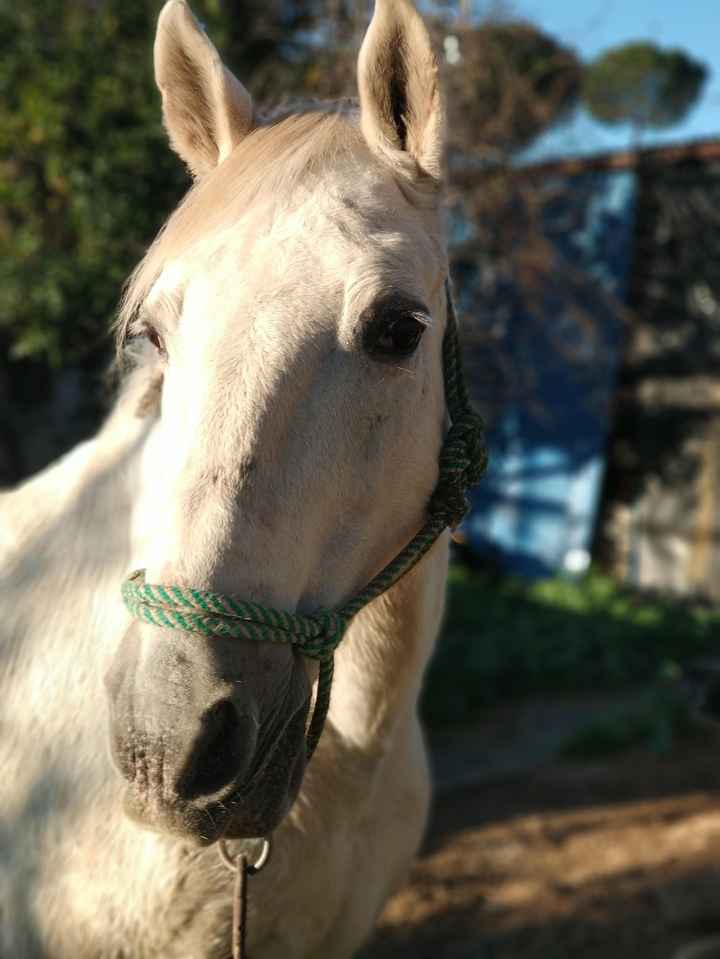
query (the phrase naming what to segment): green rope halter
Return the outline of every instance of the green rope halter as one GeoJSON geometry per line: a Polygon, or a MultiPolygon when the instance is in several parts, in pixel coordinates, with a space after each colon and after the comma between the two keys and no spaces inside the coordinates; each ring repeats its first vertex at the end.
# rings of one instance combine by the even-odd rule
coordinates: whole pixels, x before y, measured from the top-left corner
{"type": "Polygon", "coordinates": [[[122,597],[130,614],[152,625],[204,635],[287,643],[319,662],[318,687],[306,744],[308,761],[317,746],[328,711],[332,681],[334,652],[353,617],[365,606],[390,588],[424,556],[446,528],[456,528],[468,511],[467,489],[478,481],[485,470],[487,459],[481,418],[471,409],[462,373],[462,365],[456,318],[449,285],[447,281],[447,323],[443,343],[443,365],[446,401],[451,424],[440,453],[438,482],[428,504],[428,517],[423,527],[399,554],[355,597],[338,609],[306,615],[292,614],[210,591],[145,583],[145,570],[136,571],[122,584],[122,597]]]}

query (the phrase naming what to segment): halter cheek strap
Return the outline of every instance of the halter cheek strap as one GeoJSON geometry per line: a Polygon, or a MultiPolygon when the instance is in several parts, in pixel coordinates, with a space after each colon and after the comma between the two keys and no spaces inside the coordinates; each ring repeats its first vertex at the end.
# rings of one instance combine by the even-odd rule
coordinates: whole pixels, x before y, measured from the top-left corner
{"type": "Polygon", "coordinates": [[[293,614],[211,591],[145,583],[145,570],[134,572],[122,585],[122,596],[127,609],[136,617],[155,626],[199,634],[209,638],[216,636],[286,643],[319,662],[319,678],[313,713],[306,739],[307,759],[311,757],[320,738],[328,711],[332,681],[334,652],[344,635],[351,620],[365,606],[390,588],[422,559],[446,528],[456,528],[468,511],[467,489],[479,481],[486,467],[487,459],[482,420],[471,408],[464,382],[456,318],[449,284],[446,280],[447,322],[443,342],[443,367],[446,402],[451,425],[440,452],[438,482],[428,504],[428,517],[423,527],[407,545],[362,591],[340,608],[307,615],[293,614]]]}

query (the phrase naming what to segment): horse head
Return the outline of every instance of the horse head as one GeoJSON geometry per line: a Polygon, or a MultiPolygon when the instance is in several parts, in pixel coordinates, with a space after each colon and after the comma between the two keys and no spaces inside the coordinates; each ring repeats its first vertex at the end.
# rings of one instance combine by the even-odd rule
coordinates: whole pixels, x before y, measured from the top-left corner
{"type": "MultiPolygon", "coordinates": [[[[133,523],[148,581],[215,591],[296,615],[338,607],[359,591],[413,537],[425,519],[427,503],[436,483],[445,418],[442,354],[447,269],[440,212],[443,114],[437,67],[424,24],[408,0],[378,0],[358,61],[359,107],[334,105],[262,118],[249,93],[224,65],[184,1],[169,0],[159,17],[154,64],[170,143],[196,178],[193,186],[130,279],[120,317],[120,337],[143,336],[161,388],[156,421],[147,441],[133,523]]],[[[143,825],[196,840],[265,835],[276,827],[298,795],[306,764],[305,736],[318,666],[291,645],[167,630],[135,619],[120,642],[107,678],[113,759],[125,780],[125,810],[143,825]]]]}

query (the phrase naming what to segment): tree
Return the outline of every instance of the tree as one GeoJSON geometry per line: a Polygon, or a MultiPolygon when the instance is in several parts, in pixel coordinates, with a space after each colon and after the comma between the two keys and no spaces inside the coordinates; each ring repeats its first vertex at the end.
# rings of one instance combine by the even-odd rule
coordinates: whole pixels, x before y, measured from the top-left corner
{"type": "Polygon", "coordinates": [[[530,23],[522,21],[485,22],[479,26],[459,26],[450,33],[444,28],[441,40],[446,52],[446,77],[451,147],[454,151],[514,152],[528,145],[544,130],[564,117],[575,107],[580,92],[582,68],[574,52],[530,23]]]}
{"type": "MultiPolygon", "coordinates": [[[[102,388],[98,383],[112,353],[109,330],[123,282],[191,181],[168,148],[160,117],[160,99],[153,80],[152,43],[160,0],[33,0],[32,4],[0,0],[0,397],[12,412],[6,423],[22,438],[22,465],[15,471],[1,467],[10,443],[0,436],[0,484],[26,469],[38,467],[96,422],[102,388]],[[71,394],[85,397],[83,411],[66,398],[71,394]],[[31,451],[27,451],[33,437],[44,437],[31,451]],[[54,410],[61,410],[55,423],[49,419],[54,410]]],[[[193,7],[238,75],[261,98],[270,88],[294,92],[301,86],[310,30],[320,0],[193,0],[193,7]]]]}
{"type": "MultiPolygon", "coordinates": [[[[32,4],[3,3],[0,7],[0,244],[0,331],[14,357],[38,356],[56,365],[82,357],[98,345],[109,325],[122,282],[169,211],[189,185],[188,176],[166,146],[152,70],[152,42],[159,3],[112,0],[33,0],[32,4]]],[[[299,29],[307,24],[309,3],[248,3],[196,0],[194,8],[252,91],[268,87],[265,66],[271,62],[275,84],[295,83],[299,56],[295,40],[299,29]]]]}
{"type": "Polygon", "coordinates": [[[631,123],[637,140],[646,128],[665,128],[681,122],[698,99],[707,75],[707,68],[680,49],[663,49],[651,43],[631,43],[609,49],[587,67],[582,92],[583,103],[594,118],[600,122],[611,125],[631,123]]]}
{"type": "MultiPolygon", "coordinates": [[[[458,159],[510,153],[525,147],[549,126],[566,116],[576,106],[581,86],[582,68],[575,54],[531,23],[509,19],[472,24],[462,8],[453,3],[452,12],[442,11],[425,19],[433,35],[434,45],[443,61],[443,78],[446,91],[450,148],[458,159]]],[[[363,4],[349,4],[338,0],[324,21],[326,33],[321,33],[304,78],[305,92],[321,98],[354,95],[357,50],[367,19],[363,4]]]]}

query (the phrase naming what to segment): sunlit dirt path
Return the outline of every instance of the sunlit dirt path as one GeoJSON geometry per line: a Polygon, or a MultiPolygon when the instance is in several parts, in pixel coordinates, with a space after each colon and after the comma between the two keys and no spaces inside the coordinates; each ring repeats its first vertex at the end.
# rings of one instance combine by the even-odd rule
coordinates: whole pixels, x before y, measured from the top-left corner
{"type": "Polygon", "coordinates": [[[707,738],[680,745],[663,758],[640,754],[591,765],[548,764],[532,772],[454,791],[438,799],[423,855],[414,868],[409,885],[388,905],[373,943],[364,955],[371,959],[581,959],[673,959],[681,946],[720,929],[720,744],[707,738]]]}

